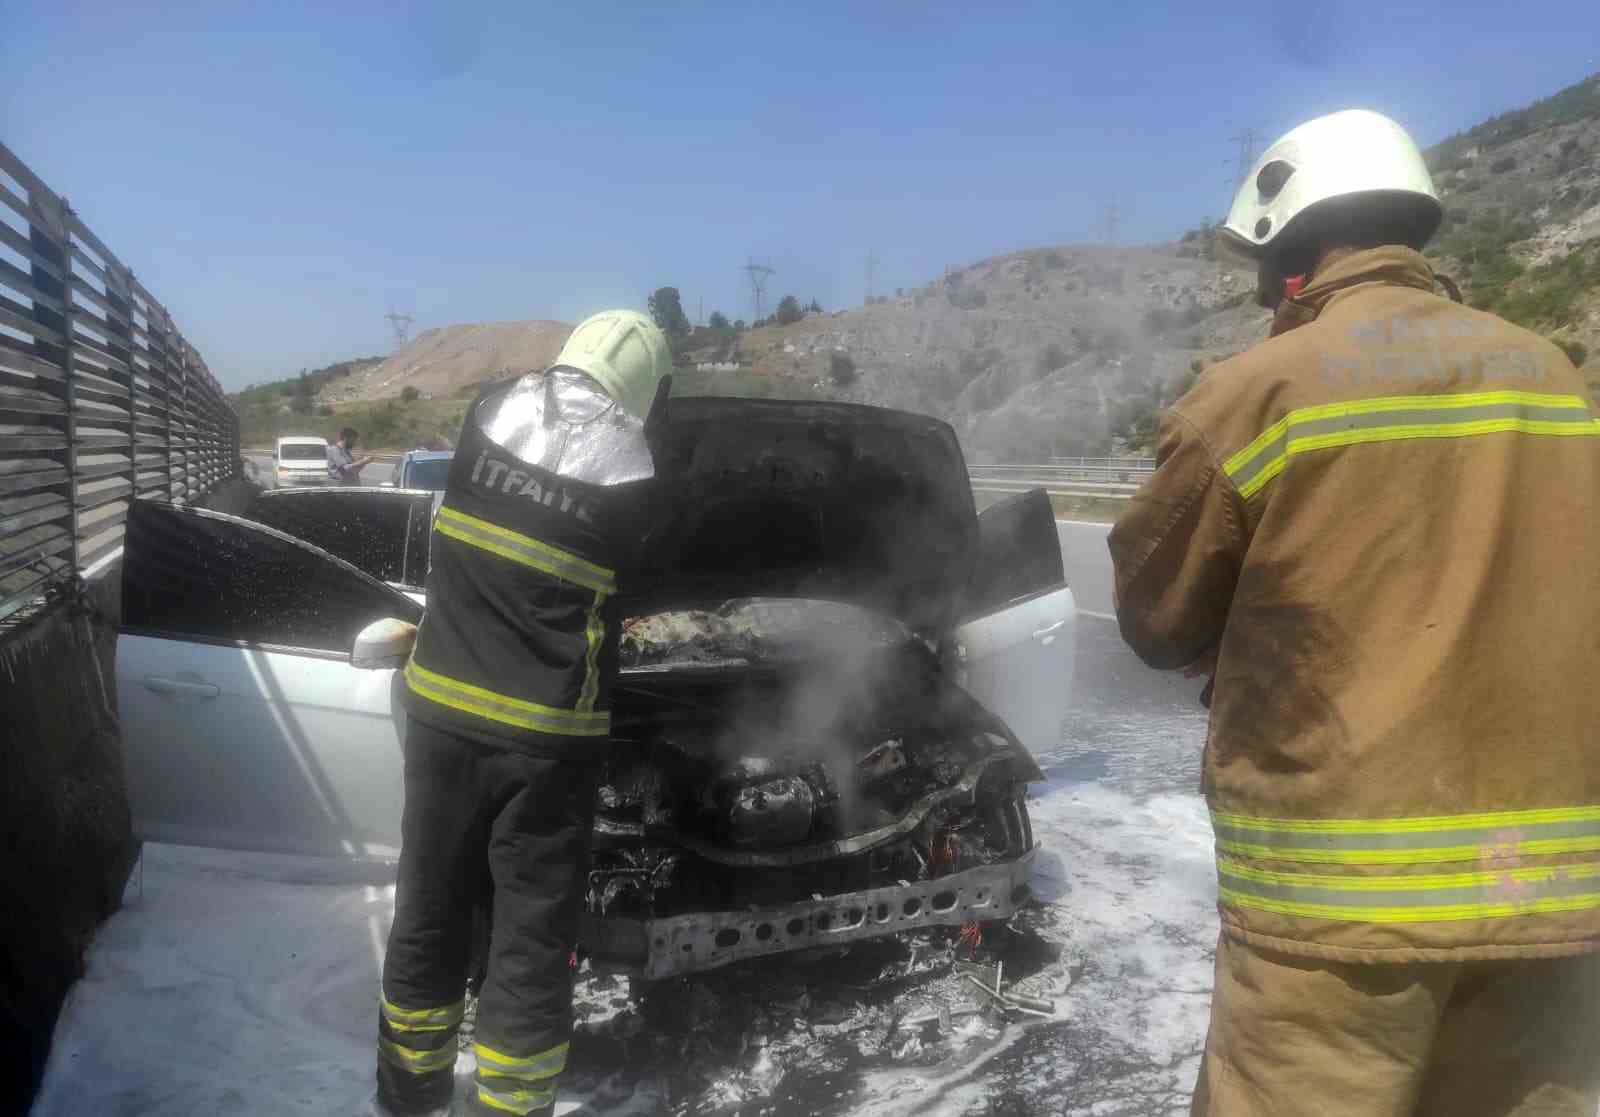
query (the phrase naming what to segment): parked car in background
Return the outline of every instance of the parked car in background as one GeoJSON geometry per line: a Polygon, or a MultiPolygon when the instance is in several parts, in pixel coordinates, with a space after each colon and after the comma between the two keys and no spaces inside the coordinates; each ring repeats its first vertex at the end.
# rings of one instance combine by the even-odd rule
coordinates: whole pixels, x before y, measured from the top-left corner
{"type": "Polygon", "coordinates": [[[320,437],[308,436],[285,436],[278,439],[273,452],[273,485],[279,488],[302,486],[324,486],[330,483],[326,440],[320,437]]]}
{"type": "Polygon", "coordinates": [[[384,487],[442,492],[446,489],[450,464],[454,456],[454,451],[417,450],[408,451],[400,457],[389,480],[383,483],[384,487]]]}
{"type": "MultiPolygon", "coordinates": [[[[648,508],[643,563],[621,591],[624,630],[610,744],[601,771],[581,945],[596,961],[659,979],[763,956],[914,930],[1006,919],[1027,902],[1034,850],[1025,785],[1044,778],[1030,751],[1056,747],[1071,696],[1074,607],[1048,497],[1036,489],[976,512],[966,465],[951,427],[927,416],[840,403],[676,398],[656,456],[662,487],[648,508]]],[[[383,861],[398,851],[402,798],[398,665],[407,648],[369,654],[379,634],[419,623],[424,611],[428,527],[437,494],[413,488],[336,488],[261,495],[243,517],[137,500],[127,522],[116,674],[136,834],[145,839],[383,861]]]]}

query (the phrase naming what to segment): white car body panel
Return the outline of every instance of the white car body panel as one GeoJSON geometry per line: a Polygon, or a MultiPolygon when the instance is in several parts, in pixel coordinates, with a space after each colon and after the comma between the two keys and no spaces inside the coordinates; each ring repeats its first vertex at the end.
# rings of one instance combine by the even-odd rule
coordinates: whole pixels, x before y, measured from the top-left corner
{"type": "Polygon", "coordinates": [[[328,655],[122,634],[117,649],[118,703],[130,762],[128,773],[136,834],[144,840],[385,860],[398,854],[402,800],[402,769],[392,692],[394,670],[361,670],[328,655]]]}
{"type": "Polygon", "coordinates": [[[958,627],[955,634],[965,672],[965,689],[991,711],[1001,717],[1031,752],[1042,753],[1058,745],[1072,700],[1075,634],[1077,610],[1071,588],[1063,587],[958,627]]]}

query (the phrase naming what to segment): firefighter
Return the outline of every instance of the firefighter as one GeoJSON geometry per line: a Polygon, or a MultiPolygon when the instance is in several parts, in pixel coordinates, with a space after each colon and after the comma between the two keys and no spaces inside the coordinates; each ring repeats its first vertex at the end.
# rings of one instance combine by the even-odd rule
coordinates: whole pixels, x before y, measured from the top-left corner
{"type": "Polygon", "coordinates": [[[1257,263],[1259,302],[1275,310],[1271,339],[1211,369],[1162,419],[1156,470],[1109,535],[1123,638],[1152,667],[1210,674],[1210,724],[1201,777],[1214,828],[1221,923],[1209,1033],[1192,1112],[1212,1115],[1595,1114],[1600,1089],[1600,689],[1590,681],[1600,643],[1600,427],[1581,378],[1561,349],[1531,333],[1439,295],[1422,248],[1440,226],[1442,210],[1416,145],[1392,120],[1349,110],[1304,123],[1266,151],[1239,190],[1219,237],[1257,263]]]}
{"type": "Polygon", "coordinates": [[[468,1111],[494,1115],[550,1112],[567,1058],[572,1012],[571,958],[587,877],[598,759],[608,738],[610,696],[618,658],[617,581],[638,541],[644,495],[655,470],[649,440],[664,412],[672,356],[665,335],[644,315],[620,310],[595,315],[578,326],[550,369],[486,389],[468,410],[434,528],[425,617],[405,671],[404,808],[395,912],[383,974],[378,1047],[378,1106],[395,1114],[437,1112],[450,1103],[468,970],[471,927],[485,875],[493,882],[489,961],[478,1001],[473,1048],[477,1068],[468,1111]]]}

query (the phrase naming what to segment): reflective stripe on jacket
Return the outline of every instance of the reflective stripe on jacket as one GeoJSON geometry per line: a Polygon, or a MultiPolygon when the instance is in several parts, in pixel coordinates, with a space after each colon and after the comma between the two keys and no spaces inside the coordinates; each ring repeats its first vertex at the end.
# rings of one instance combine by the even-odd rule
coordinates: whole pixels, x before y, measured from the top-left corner
{"type": "Polygon", "coordinates": [[[492,391],[473,403],[452,465],[445,498],[435,517],[430,557],[427,611],[405,673],[408,711],[437,727],[512,741],[539,750],[572,748],[564,739],[606,738],[610,732],[609,691],[617,668],[616,565],[633,530],[641,484],[606,486],[580,481],[522,461],[487,438],[474,418],[492,391]]]}
{"type": "Polygon", "coordinates": [[[1278,318],[1300,324],[1207,372],[1163,420],[1156,472],[1111,532],[1119,622],[1126,641],[1152,666],[1178,668],[1217,654],[1203,784],[1214,817],[1223,926],[1239,937],[1299,953],[1351,961],[1552,955],[1600,949],[1600,689],[1590,681],[1600,644],[1600,587],[1590,567],[1600,550],[1600,425],[1581,377],[1557,347],[1499,319],[1435,296],[1427,262],[1406,248],[1357,252],[1325,268],[1278,318]]]}

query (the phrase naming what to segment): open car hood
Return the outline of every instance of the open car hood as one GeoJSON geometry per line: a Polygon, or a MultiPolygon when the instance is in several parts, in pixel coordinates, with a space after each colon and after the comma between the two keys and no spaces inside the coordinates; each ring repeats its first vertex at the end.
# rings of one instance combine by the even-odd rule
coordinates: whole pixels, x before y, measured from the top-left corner
{"type": "Polygon", "coordinates": [[[815,598],[848,602],[890,615],[921,631],[947,629],[957,618],[978,551],[978,527],[967,468],[953,429],[938,419],[894,410],[840,403],[709,398],[675,398],[655,442],[657,486],[639,568],[623,584],[623,607],[630,616],[745,597],[815,598]]]}

